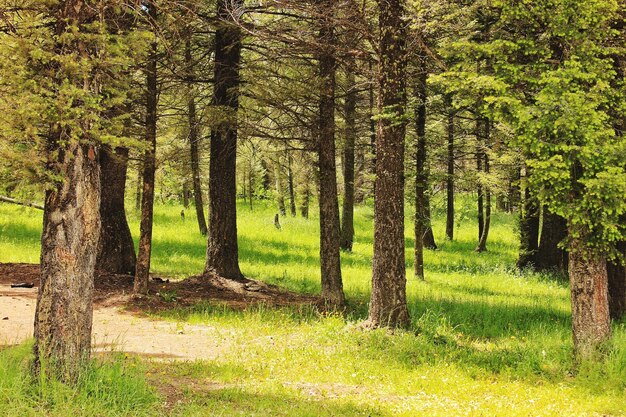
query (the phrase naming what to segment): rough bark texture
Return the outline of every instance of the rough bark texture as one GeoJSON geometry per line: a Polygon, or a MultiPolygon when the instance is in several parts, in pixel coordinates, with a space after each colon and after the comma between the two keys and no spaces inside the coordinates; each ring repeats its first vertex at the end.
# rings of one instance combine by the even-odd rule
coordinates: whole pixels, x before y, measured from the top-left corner
{"type": "MultiPolygon", "coordinates": [[[[82,367],[89,358],[91,345],[92,301],[96,257],[100,232],[100,171],[97,150],[91,145],[66,140],[70,135],[69,128],[57,128],[50,132],[47,145],[48,169],[51,174],[61,176],[62,180],[46,193],[40,258],[41,276],[34,322],[34,355],[33,374],[72,383],[76,382],[82,367]]],[[[78,49],[88,54],[88,48],[79,37],[74,40],[61,40],[71,25],[81,32],[91,12],[82,1],[70,0],[62,3],[49,5],[49,11],[55,19],[55,53],[67,56],[78,49]]],[[[50,81],[57,85],[63,82],[75,82],[77,88],[96,89],[94,80],[88,78],[76,80],[54,78],[50,81]]],[[[80,138],[85,141],[89,139],[89,126],[84,122],[79,122],[83,131],[80,138]]]]}
{"type": "Polygon", "coordinates": [[[340,223],[337,191],[335,141],[335,90],[336,60],[334,53],[335,38],[333,23],[333,0],[320,0],[318,3],[322,10],[327,10],[320,20],[319,43],[326,46],[319,51],[319,74],[321,82],[319,109],[318,149],[320,192],[319,200],[320,216],[320,252],[322,297],[327,308],[339,308],[345,303],[342,281],[340,259],[340,223]]]}
{"type": "MultiPolygon", "coordinates": [[[[626,314],[626,268],[622,263],[616,262],[612,262],[607,264],[608,280],[609,304],[610,314],[611,318],[618,320],[622,319],[626,314]]],[[[620,241],[617,248],[617,250],[626,258],[626,242],[620,241]]]]}
{"type": "Polygon", "coordinates": [[[405,123],[403,122],[405,109],[405,84],[406,52],[404,22],[404,2],[400,0],[379,0],[379,75],[380,88],[379,111],[389,116],[380,118],[378,122],[376,142],[376,173],[374,229],[374,245],[372,290],[369,314],[369,322],[371,326],[406,326],[409,322],[409,315],[406,302],[406,284],[404,222],[404,155],[405,123]]]}
{"type": "Polygon", "coordinates": [[[341,236],[340,243],[341,249],[351,252],[354,238],[354,213],[355,191],[355,146],[357,130],[356,121],[356,109],[358,97],[357,87],[355,83],[355,66],[354,59],[350,58],[346,67],[347,90],[344,108],[345,116],[345,128],[343,157],[344,196],[343,201],[341,223],[341,236]]]}
{"type": "MultiPolygon", "coordinates": [[[[196,111],[195,93],[191,82],[189,82],[188,88],[189,92],[188,105],[189,143],[190,142],[191,164],[194,199],[197,220],[200,233],[205,237],[208,231],[204,211],[204,204],[202,195],[202,191],[200,169],[200,154],[199,149],[200,139],[199,128],[196,111]]],[[[188,74],[191,80],[194,73],[191,46],[191,34],[189,34],[185,46],[185,58],[188,74]]]]}
{"type": "Polygon", "coordinates": [[[137,261],[134,244],[125,213],[125,190],[129,150],[125,148],[118,148],[114,150],[109,146],[102,146],[100,154],[101,178],[101,192],[100,213],[102,230],[98,247],[96,269],[107,273],[132,275],[135,270],[137,261]]]}
{"type": "Polygon", "coordinates": [[[46,195],[41,253],[41,279],[36,310],[34,336],[35,372],[42,370],[67,382],[75,381],[82,366],[89,357],[91,348],[92,300],[97,249],[100,235],[100,171],[93,147],[85,145],[71,145],[68,149],[59,153],[54,169],[64,176],[64,181],[46,195]]]}
{"type": "Polygon", "coordinates": [[[567,236],[567,224],[565,219],[557,215],[552,213],[546,208],[543,209],[543,218],[540,241],[534,260],[535,269],[539,270],[567,272],[568,257],[566,251],[558,247],[558,244],[562,242],[567,236]]]}
{"type": "MultiPolygon", "coordinates": [[[[538,249],[539,237],[539,226],[540,222],[538,202],[531,192],[527,183],[524,192],[524,206],[520,216],[520,246],[519,257],[517,263],[518,268],[526,268],[534,265],[536,261],[535,257],[538,249]]],[[[526,177],[529,177],[530,171],[526,167],[526,177]]]]}
{"type": "Polygon", "coordinates": [[[608,281],[606,265],[606,260],[602,257],[592,253],[584,247],[583,241],[576,240],[570,243],[569,264],[569,270],[571,294],[573,334],[574,343],[577,354],[582,357],[593,356],[599,344],[608,339],[611,333],[608,297],[608,281]]]}
{"type": "Polygon", "coordinates": [[[233,21],[233,16],[239,16],[243,8],[243,0],[218,0],[217,5],[217,15],[220,20],[217,26],[215,38],[214,80],[213,105],[222,107],[228,114],[220,124],[212,129],[211,140],[209,199],[209,235],[205,273],[212,273],[230,279],[242,279],[238,258],[236,203],[236,178],[237,116],[239,101],[240,68],[242,37],[240,30],[233,21]]]}
{"type": "Polygon", "coordinates": [[[446,235],[447,239],[452,240],[454,239],[454,219],[455,215],[454,198],[454,182],[455,168],[454,145],[454,138],[455,134],[454,129],[454,113],[452,110],[452,105],[448,97],[446,101],[448,111],[447,124],[447,137],[448,141],[447,145],[447,172],[446,181],[447,199],[446,222],[446,235]]]}
{"type": "Polygon", "coordinates": [[[415,110],[417,139],[415,157],[416,168],[415,191],[415,208],[414,231],[415,240],[414,249],[414,274],[416,278],[424,280],[424,261],[423,252],[425,244],[425,236],[429,227],[429,220],[426,207],[426,191],[428,176],[425,166],[426,164],[426,139],[425,135],[426,123],[426,110],[427,88],[426,84],[427,74],[423,70],[418,76],[418,81],[415,88],[415,92],[418,104],[415,110]]]}

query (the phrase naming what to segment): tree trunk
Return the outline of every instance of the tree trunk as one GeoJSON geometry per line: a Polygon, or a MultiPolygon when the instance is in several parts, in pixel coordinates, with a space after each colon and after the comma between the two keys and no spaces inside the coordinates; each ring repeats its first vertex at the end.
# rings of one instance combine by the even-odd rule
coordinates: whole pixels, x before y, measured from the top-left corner
{"type": "MultiPolygon", "coordinates": [[[[616,262],[612,262],[607,264],[608,272],[608,281],[609,303],[610,314],[611,318],[618,320],[622,319],[626,314],[626,268],[623,263],[616,262]]],[[[618,251],[626,258],[626,241],[620,241],[617,246],[618,251]]]]}
{"type": "Polygon", "coordinates": [[[290,213],[292,217],[296,217],[296,198],[295,194],[293,174],[292,165],[292,158],[291,153],[287,150],[288,170],[288,188],[290,203],[290,213]]]}
{"type": "Polygon", "coordinates": [[[400,0],[378,0],[380,36],[379,41],[379,80],[380,84],[379,111],[387,116],[379,119],[376,140],[376,168],[374,230],[374,245],[372,290],[369,313],[370,326],[407,326],[410,320],[406,300],[406,283],[404,221],[404,143],[406,126],[404,119],[406,100],[405,84],[406,62],[405,25],[403,18],[404,14],[404,2],[400,0]]]}
{"type": "MultiPolygon", "coordinates": [[[[377,124],[374,117],[375,116],[374,111],[376,105],[375,96],[375,84],[373,80],[369,85],[368,91],[369,105],[369,127],[370,137],[371,159],[371,175],[375,178],[376,174],[376,150],[377,124]]],[[[374,72],[373,71],[371,59],[368,63],[370,73],[374,72]]],[[[372,184],[372,195],[376,194],[375,193],[375,187],[376,185],[374,180],[372,184]]]]}
{"type": "Polygon", "coordinates": [[[520,246],[519,257],[517,263],[518,268],[523,269],[535,265],[539,238],[539,226],[540,222],[539,213],[539,207],[537,199],[532,195],[528,183],[528,179],[530,175],[530,170],[526,166],[526,183],[524,191],[524,198],[523,209],[520,214],[520,246]]]}
{"type": "Polygon", "coordinates": [[[127,148],[118,148],[114,150],[109,146],[102,146],[100,154],[101,184],[101,199],[100,203],[101,231],[96,261],[96,269],[107,273],[133,275],[137,261],[134,244],[126,217],[125,210],[125,191],[128,157],[129,152],[127,148]]]}
{"type": "Polygon", "coordinates": [[[356,109],[358,98],[358,94],[355,79],[355,65],[354,58],[350,57],[346,66],[347,90],[344,107],[345,115],[345,140],[343,152],[344,196],[343,201],[341,223],[341,236],[340,243],[341,249],[351,252],[352,251],[354,236],[354,212],[355,190],[355,146],[357,130],[356,123],[356,109]]]}
{"type": "MultiPolygon", "coordinates": [[[[196,111],[195,92],[191,80],[187,86],[189,92],[188,107],[189,140],[190,146],[192,175],[194,200],[198,225],[201,235],[206,236],[208,231],[204,211],[204,206],[202,192],[200,169],[200,155],[199,148],[200,140],[199,127],[197,119],[196,111]]],[[[193,79],[194,73],[192,52],[191,51],[191,40],[192,34],[188,33],[185,45],[185,61],[187,68],[189,79],[193,79]]]]}
{"type": "MultiPolygon", "coordinates": [[[[62,178],[46,191],[40,261],[41,275],[34,321],[34,360],[32,370],[35,378],[41,376],[69,383],[76,383],[82,368],[89,359],[91,347],[92,305],[95,265],[101,227],[100,218],[100,171],[97,150],[93,145],[85,143],[90,139],[90,125],[83,120],[70,120],[79,124],[82,131],[71,132],[68,127],[57,127],[50,132],[46,145],[47,169],[54,178],[62,178]],[[72,139],[73,135],[78,135],[80,140],[72,139]]],[[[49,5],[48,10],[54,21],[54,53],[62,59],[72,58],[77,49],[89,57],[90,49],[84,42],[85,26],[92,11],[81,0],[69,0],[63,3],[49,5]]],[[[63,79],[56,74],[50,81],[55,87],[68,82],[75,87],[89,92],[98,91],[93,78],[73,75],[65,76],[65,72],[58,72],[64,74],[63,79]]]]}
{"type": "Polygon", "coordinates": [[[426,191],[428,176],[425,166],[426,164],[426,138],[425,134],[426,124],[427,76],[426,69],[422,67],[421,72],[418,76],[418,82],[415,88],[415,92],[418,102],[416,109],[415,108],[417,140],[415,156],[416,169],[415,188],[415,208],[414,231],[415,238],[414,251],[414,274],[416,278],[424,280],[423,250],[425,245],[425,236],[427,232],[429,222],[427,217],[426,208],[426,191]]]}
{"type": "Polygon", "coordinates": [[[608,339],[611,333],[608,298],[608,282],[606,262],[604,258],[593,253],[584,246],[583,240],[575,240],[570,243],[569,258],[569,270],[571,294],[573,334],[574,343],[577,354],[581,357],[592,357],[598,345],[608,339]]]}
{"type": "MultiPolygon", "coordinates": [[[[479,252],[483,252],[487,250],[486,245],[490,229],[491,213],[491,189],[487,186],[485,187],[485,215],[483,223],[483,228],[476,251],[479,252]]],[[[489,147],[490,133],[490,123],[488,119],[483,119],[484,135],[484,147],[482,151],[484,173],[488,175],[490,171],[489,157],[485,149],[489,147]]]]}
{"type": "MultiPolygon", "coordinates": [[[[143,167],[143,184],[141,210],[140,235],[138,254],[135,274],[134,289],[135,294],[148,294],[148,287],[151,258],[154,199],[155,191],[156,151],[157,117],[158,96],[157,73],[157,44],[155,40],[151,45],[146,70],[146,134],[145,139],[147,146],[144,154],[143,167]]],[[[157,20],[157,13],[155,2],[149,2],[147,7],[150,18],[153,22],[157,20]]]]}
{"type": "Polygon", "coordinates": [[[241,58],[242,34],[233,19],[241,14],[243,7],[243,0],[217,0],[217,14],[219,18],[215,38],[214,82],[213,105],[229,109],[229,113],[223,121],[212,129],[211,140],[209,201],[210,215],[208,245],[205,273],[211,273],[231,279],[242,279],[238,258],[236,202],[236,156],[238,129],[237,121],[239,104],[240,66],[241,58]]]}
{"type": "Polygon", "coordinates": [[[446,181],[447,199],[446,222],[446,238],[453,241],[454,235],[454,219],[455,215],[454,198],[454,182],[455,168],[454,145],[454,114],[452,107],[451,99],[447,96],[446,101],[446,107],[448,111],[447,122],[447,136],[448,140],[447,153],[447,172],[446,181]]]}
{"type": "Polygon", "coordinates": [[[135,210],[138,211],[141,209],[142,192],[142,188],[143,166],[141,162],[141,161],[139,161],[137,167],[137,174],[135,194],[135,210]]]}
{"type": "Polygon", "coordinates": [[[477,145],[475,157],[476,157],[477,183],[477,210],[478,232],[478,239],[482,238],[484,227],[484,192],[480,177],[483,170],[483,159],[484,159],[482,150],[480,129],[481,119],[477,119],[476,123],[475,134],[477,145]]]}
{"type": "Polygon", "coordinates": [[[544,207],[540,242],[536,254],[534,258],[535,268],[541,271],[550,271],[567,272],[567,267],[568,259],[566,251],[558,247],[558,244],[564,240],[567,236],[567,223],[565,219],[555,214],[549,212],[548,207],[544,207]]]}
{"type": "Polygon", "coordinates": [[[280,161],[280,158],[277,154],[277,158],[274,162],[274,171],[276,196],[276,200],[279,210],[281,216],[285,218],[286,214],[285,195],[283,186],[282,175],[282,169],[280,161]]]}
{"type": "Polygon", "coordinates": [[[336,62],[334,46],[335,40],[333,14],[334,0],[319,0],[320,11],[324,10],[323,16],[320,20],[319,43],[325,46],[319,50],[319,74],[321,81],[319,108],[318,152],[319,162],[320,194],[319,198],[320,220],[320,251],[322,298],[327,308],[335,309],[342,307],[345,301],[342,282],[340,258],[340,225],[336,174],[335,133],[335,88],[336,62]]]}
{"type": "MultiPolygon", "coordinates": [[[[308,158],[306,158],[304,166],[305,174],[305,178],[302,182],[303,189],[301,193],[300,210],[301,216],[306,219],[310,218],[309,217],[309,212],[311,193],[311,187],[309,179],[312,175],[311,170],[310,163],[308,163],[308,158]]],[[[308,154],[304,154],[305,158],[308,154]]]]}

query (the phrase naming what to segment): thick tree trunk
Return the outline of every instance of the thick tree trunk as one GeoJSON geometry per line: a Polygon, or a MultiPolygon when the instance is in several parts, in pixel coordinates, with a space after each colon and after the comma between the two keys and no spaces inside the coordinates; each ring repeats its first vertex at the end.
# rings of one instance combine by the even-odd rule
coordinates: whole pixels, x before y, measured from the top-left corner
{"type": "MultiPolygon", "coordinates": [[[[370,169],[371,175],[375,178],[376,175],[376,152],[377,124],[374,117],[375,116],[374,111],[376,106],[375,93],[375,83],[371,82],[368,89],[369,109],[369,128],[370,138],[371,160],[370,169]]],[[[371,59],[368,63],[370,73],[373,73],[372,62],[371,59]]],[[[375,193],[375,179],[373,180],[372,187],[372,197],[375,193]]]]}
{"type": "Polygon", "coordinates": [[[452,240],[454,239],[454,220],[455,216],[454,197],[455,155],[454,157],[454,138],[455,134],[454,129],[454,114],[452,107],[451,99],[448,97],[446,100],[446,108],[448,112],[447,119],[447,137],[448,141],[447,146],[447,174],[446,179],[447,201],[446,208],[446,235],[447,239],[452,240]]]}
{"type": "Polygon", "coordinates": [[[237,117],[239,102],[240,69],[242,38],[241,32],[233,20],[234,16],[239,16],[243,8],[243,0],[217,0],[217,15],[219,19],[215,39],[214,84],[213,105],[229,109],[229,113],[224,121],[212,129],[211,137],[209,209],[210,215],[208,245],[205,273],[211,273],[231,279],[243,279],[238,260],[236,201],[236,154],[238,130],[237,117]]]}
{"type": "MultiPolygon", "coordinates": [[[[188,112],[189,138],[191,158],[191,165],[193,186],[194,200],[198,225],[200,233],[205,237],[208,231],[204,211],[204,206],[202,192],[200,169],[200,154],[199,150],[200,140],[199,127],[196,112],[195,92],[191,80],[188,84],[189,97],[188,100],[188,112]]],[[[193,79],[194,72],[191,48],[191,33],[189,33],[185,46],[185,61],[188,73],[190,79],[193,79]]]]}
{"type": "Polygon", "coordinates": [[[101,178],[101,193],[100,212],[102,229],[98,249],[96,264],[96,269],[107,273],[133,275],[135,271],[137,261],[134,244],[126,217],[125,210],[125,189],[129,150],[125,148],[118,148],[114,150],[109,146],[102,146],[100,154],[101,178]]]}
{"type": "Polygon", "coordinates": [[[355,79],[355,64],[353,58],[349,58],[346,68],[347,87],[347,91],[344,108],[345,114],[345,139],[343,153],[344,198],[343,199],[341,223],[341,236],[340,243],[341,249],[351,252],[354,238],[354,212],[355,190],[355,146],[357,130],[356,123],[356,110],[358,95],[355,79]]]}
{"type": "Polygon", "coordinates": [[[288,170],[288,188],[290,203],[290,213],[292,217],[296,217],[296,200],[294,184],[292,165],[292,158],[291,153],[287,150],[288,170]]]}
{"type": "MultiPolygon", "coordinates": [[[[139,245],[135,275],[134,288],[135,294],[147,294],[151,260],[153,216],[155,189],[156,151],[157,117],[158,96],[157,73],[157,45],[156,41],[151,44],[146,71],[146,134],[145,139],[147,147],[144,154],[143,167],[143,180],[139,245]]],[[[149,15],[152,21],[156,21],[157,13],[155,2],[150,2],[147,7],[149,15]]]]}
{"type": "Polygon", "coordinates": [[[400,0],[378,0],[380,37],[379,48],[380,57],[379,78],[380,86],[379,111],[388,117],[379,118],[376,141],[376,176],[374,228],[374,245],[372,290],[369,313],[369,324],[374,327],[383,326],[395,327],[408,325],[410,320],[406,300],[406,279],[404,225],[404,145],[406,125],[404,119],[406,100],[405,84],[406,62],[405,25],[403,18],[404,14],[404,2],[400,0]]]}
{"type": "MultiPolygon", "coordinates": [[[[69,131],[70,127],[56,127],[50,132],[46,145],[47,169],[52,176],[59,179],[46,193],[40,259],[41,275],[34,321],[34,360],[32,369],[34,376],[55,379],[70,383],[76,383],[82,368],[89,359],[91,346],[92,304],[96,257],[101,230],[100,213],[100,171],[97,148],[87,142],[91,139],[89,122],[77,119],[68,121],[78,126],[74,132],[69,131]]],[[[69,0],[60,4],[52,3],[47,8],[54,21],[54,52],[61,60],[72,58],[77,49],[88,58],[91,51],[84,41],[85,26],[91,18],[92,10],[80,0],[69,0]]],[[[51,71],[54,75],[49,82],[59,87],[62,83],[68,83],[88,94],[99,90],[94,78],[66,74],[61,70],[62,78],[58,76],[56,71],[51,71]]]]}
{"type": "Polygon", "coordinates": [[[318,3],[320,7],[320,11],[324,10],[324,15],[320,20],[319,43],[325,47],[319,51],[319,74],[321,81],[319,108],[318,152],[319,162],[320,194],[319,198],[320,218],[320,253],[322,297],[327,308],[335,309],[342,307],[345,301],[342,282],[340,258],[340,226],[336,172],[335,135],[335,89],[336,61],[334,48],[335,42],[333,15],[333,0],[320,0],[318,3]]]}
{"type": "MultiPolygon", "coordinates": [[[[609,303],[610,314],[611,318],[618,320],[622,319],[626,314],[626,268],[623,263],[616,262],[607,264],[608,274],[608,281],[609,303]]],[[[626,258],[626,242],[622,241],[617,244],[618,251],[626,258]]]]}
{"type": "Polygon", "coordinates": [[[55,376],[66,382],[75,382],[82,367],[89,358],[91,345],[92,309],[92,299],[96,258],[100,233],[100,171],[95,150],[92,146],[73,144],[63,150],[54,144],[59,153],[54,165],[55,172],[64,176],[63,183],[58,185],[46,195],[41,253],[41,279],[35,316],[34,373],[45,372],[47,376],[55,376]]]}
{"type": "Polygon", "coordinates": [[[569,269],[572,309],[573,338],[577,354],[581,357],[592,357],[598,346],[610,337],[611,331],[609,314],[608,291],[608,281],[606,265],[606,260],[602,257],[592,253],[586,248],[582,240],[575,240],[570,244],[569,259],[569,269]]]}
{"type": "Polygon", "coordinates": [[[517,263],[518,268],[526,268],[535,265],[539,241],[539,226],[540,222],[538,201],[532,194],[528,185],[528,181],[530,170],[526,166],[526,184],[524,190],[524,207],[520,214],[520,246],[519,255],[517,263]]]}
{"type": "Polygon", "coordinates": [[[544,206],[540,242],[533,261],[537,270],[567,272],[568,257],[566,251],[558,247],[558,244],[564,240],[567,236],[567,223],[565,219],[555,214],[549,212],[548,208],[544,206]]]}
{"type": "Polygon", "coordinates": [[[415,156],[416,169],[415,188],[415,208],[414,231],[415,238],[414,251],[414,274],[416,278],[424,280],[424,261],[423,252],[425,244],[425,237],[430,222],[427,217],[426,200],[426,190],[428,179],[428,174],[425,167],[426,163],[426,126],[427,74],[424,67],[418,77],[418,81],[415,87],[415,92],[418,102],[415,112],[416,122],[417,142],[415,156]]]}

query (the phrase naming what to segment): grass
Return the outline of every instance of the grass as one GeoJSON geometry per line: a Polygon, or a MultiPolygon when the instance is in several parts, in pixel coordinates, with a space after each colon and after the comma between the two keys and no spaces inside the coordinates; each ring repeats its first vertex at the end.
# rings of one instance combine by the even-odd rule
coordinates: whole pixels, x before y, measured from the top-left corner
{"type": "MultiPolygon", "coordinates": [[[[216,329],[214,337],[229,347],[214,362],[146,363],[150,373],[159,373],[163,380],[179,385],[185,380],[184,401],[166,412],[172,415],[283,415],[287,416],[418,415],[626,415],[626,327],[615,323],[613,342],[606,347],[606,357],[599,362],[573,363],[571,351],[569,292],[566,280],[556,276],[517,271],[514,267],[517,251],[516,225],[513,215],[495,214],[487,253],[475,254],[476,232],[474,222],[467,220],[457,229],[454,243],[443,240],[443,216],[435,209],[434,232],[441,249],[425,252],[426,283],[412,279],[412,256],[411,221],[406,220],[408,285],[407,292],[412,320],[411,330],[392,333],[384,330],[365,332],[357,324],[366,317],[371,274],[373,212],[365,205],[355,212],[356,239],[353,252],[342,254],[344,286],[350,306],[348,316],[322,315],[308,308],[271,309],[260,306],[237,312],[220,305],[202,304],[186,309],[174,308],[160,318],[185,323],[209,324],[216,329]]],[[[319,260],[318,225],[316,219],[283,218],[281,231],[273,227],[274,206],[258,203],[252,212],[244,204],[239,207],[240,258],[242,271],[249,277],[277,284],[302,293],[319,292],[319,260]]],[[[186,210],[187,220],[180,220],[180,206],[157,206],[155,220],[153,270],[163,276],[184,277],[202,272],[206,242],[198,233],[192,210],[186,210]]],[[[37,262],[40,212],[0,204],[0,262],[37,262]]],[[[138,235],[138,214],[129,213],[134,236],[138,235]]],[[[459,212],[468,211],[470,201],[460,200],[459,212]]],[[[156,413],[156,402],[146,406],[156,413]]]]}

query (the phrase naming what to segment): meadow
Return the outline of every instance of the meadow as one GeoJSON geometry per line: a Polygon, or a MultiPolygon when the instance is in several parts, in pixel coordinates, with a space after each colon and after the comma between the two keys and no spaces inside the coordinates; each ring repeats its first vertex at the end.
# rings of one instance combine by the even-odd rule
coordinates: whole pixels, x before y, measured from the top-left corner
{"type": "MultiPolygon", "coordinates": [[[[349,306],[345,315],[319,313],[310,307],[275,309],[258,305],[239,312],[221,305],[205,303],[185,308],[175,306],[155,317],[184,325],[209,324],[228,348],[214,361],[180,362],[158,362],[122,355],[96,360],[77,392],[27,381],[28,345],[0,350],[0,414],[9,416],[36,415],[63,415],[280,416],[407,416],[524,415],[539,416],[626,415],[626,324],[614,323],[614,340],[604,348],[604,356],[595,361],[578,363],[573,361],[568,282],[561,276],[516,270],[517,230],[515,215],[495,213],[487,253],[475,253],[477,226],[466,217],[457,228],[455,242],[444,241],[443,214],[435,209],[434,230],[439,249],[425,252],[425,283],[412,278],[412,214],[407,212],[406,233],[408,282],[407,291],[412,322],[411,329],[393,332],[387,330],[365,331],[358,326],[366,317],[371,271],[373,215],[371,206],[358,206],[355,215],[356,236],[353,253],[342,253],[343,280],[349,306]],[[179,394],[173,402],[165,386],[179,394]]],[[[273,226],[275,208],[271,202],[257,202],[253,210],[241,202],[239,209],[239,237],[241,269],[247,277],[272,283],[300,293],[314,294],[319,291],[318,219],[282,218],[280,231],[273,226]]],[[[206,240],[198,233],[192,209],[186,210],[186,220],[180,218],[181,207],[173,205],[156,206],[152,270],[161,276],[179,278],[202,273],[206,240]]],[[[38,262],[41,211],[0,204],[0,262],[38,262]]],[[[138,213],[128,212],[134,237],[138,235],[138,213]]],[[[470,200],[460,202],[459,213],[463,213],[470,200]]]]}

